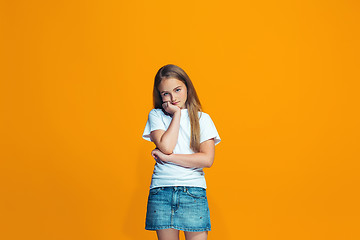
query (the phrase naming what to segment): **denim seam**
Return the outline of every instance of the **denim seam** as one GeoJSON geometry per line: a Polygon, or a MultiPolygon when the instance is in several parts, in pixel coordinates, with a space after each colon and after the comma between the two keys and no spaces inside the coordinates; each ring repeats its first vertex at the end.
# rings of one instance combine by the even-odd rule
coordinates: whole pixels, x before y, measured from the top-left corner
{"type": "Polygon", "coordinates": [[[168,226],[170,225],[166,225],[164,226],[150,227],[146,226],[145,230],[158,230],[172,228],[179,230],[186,231],[190,231],[188,232],[193,231],[193,232],[200,231],[211,231],[211,227],[201,228],[184,228],[172,225],[168,226]]]}

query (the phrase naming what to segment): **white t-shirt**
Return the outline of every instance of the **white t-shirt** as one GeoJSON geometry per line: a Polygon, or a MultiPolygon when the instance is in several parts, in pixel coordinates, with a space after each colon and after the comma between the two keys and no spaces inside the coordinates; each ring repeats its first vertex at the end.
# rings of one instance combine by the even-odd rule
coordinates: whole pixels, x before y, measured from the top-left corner
{"type": "MultiPolygon", "coordinates": [[[[150,188],[169,186],[193,186],[206,188],[206,183],[203,170],[202,168],[193,168],[185,167],[169,162],[165,162],[163,165],[156,162],[154,168],[150,188]]],[[[177,143],[173,151],[174,154],[192,154],[195,152],[190,148],[191,126],[188,113],[188,109],[181,109],[181,115],[178,139],[177,143]]],[[[162,109],[152,109],[149,114],[147,122],[142,137],[146,140],[151,141],[150,135],[151,131],[161,129],[165,131],[167,130],[172,120],[172,116],[165,115],[162,109]]],[[[215,145],[219,143],[221,140],[214,124],[212,120],[208,114],[203,112],[198,112],[200,128],[200,143],[206,140],[214,138],[215,145]]]]}

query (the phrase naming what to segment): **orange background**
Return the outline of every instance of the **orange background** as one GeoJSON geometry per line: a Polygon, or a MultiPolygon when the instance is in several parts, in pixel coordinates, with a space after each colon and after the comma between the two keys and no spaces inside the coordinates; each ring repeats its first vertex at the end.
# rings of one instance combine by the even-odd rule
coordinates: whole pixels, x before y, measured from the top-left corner
{"type": "Polygon", "coordinates": [[[214,166],[206,170],[208,194],[213,229],[208,239],[284,240],[323,239],[360,239],[359,178],[359,55],[359,1],[324,1],[297,0],[251,1],[69,1],[0,1],[1,68],[0,73],[0,137],[0,178],[1,182],[0,213],[0,239],[75,240],[156,239],[154,232],[144,230],[147,197],[154,161],[150,154],[155,145],[141,138],[152,103],[152,87],[155,74],[160,67],[169,63],[179,65],[188,73],[194,84],[205,112],[210,114],[222,139],[216,150],[214,166]]]}

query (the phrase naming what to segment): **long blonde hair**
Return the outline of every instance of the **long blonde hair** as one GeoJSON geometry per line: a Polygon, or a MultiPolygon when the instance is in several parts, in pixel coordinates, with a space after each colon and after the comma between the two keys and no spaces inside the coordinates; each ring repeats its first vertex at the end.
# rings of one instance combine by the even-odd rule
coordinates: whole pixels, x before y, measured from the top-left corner
{"type": "Polygon", "coordinates": [[[155,77],[154,85],[153,90],[153,102],[154,108],[161,109],[164,113],[168,115],[168,113],[163,109],[162,104],[162,99],[158,87],[163,79],[174,78],[181,81],[186,85],[187,91],[187,99],[185,104],[185,108],[187,108],[190,120],[191,128],[190,148],[195,152],[200,152],[200,130],[199,117],[198,112],[202,112],[201,104],[198,97],[195,89],[189,77],[184,70],[177,66],[172,64],[167,64],[159,69],[155,77]]]}

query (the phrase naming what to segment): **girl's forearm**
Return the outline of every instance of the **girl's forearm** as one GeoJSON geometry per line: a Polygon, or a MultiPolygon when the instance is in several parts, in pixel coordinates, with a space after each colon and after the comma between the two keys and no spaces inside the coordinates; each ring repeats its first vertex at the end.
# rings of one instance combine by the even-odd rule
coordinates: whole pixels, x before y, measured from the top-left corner
{"type": "Polygon", "coordinates": [[[214,159],[214,157],[213,157],[208,154],[199,152],[200,153],[186,154],[173,154],[167,155],[165,160],[179,165],[181,166],[195,168],[209,168],[212,166],[214,159]]]}
{"type": "Polygon", "coordinates": [[[181,115],[181,111],[178,111],[173,114],[171,123],[170,124],[168,128],[162,136],[160,140],[161,146],[160,150],[166,154],[171,154],[173,151],[176,145],[178,140],[178,136],[179,132],[181,115]]]}

